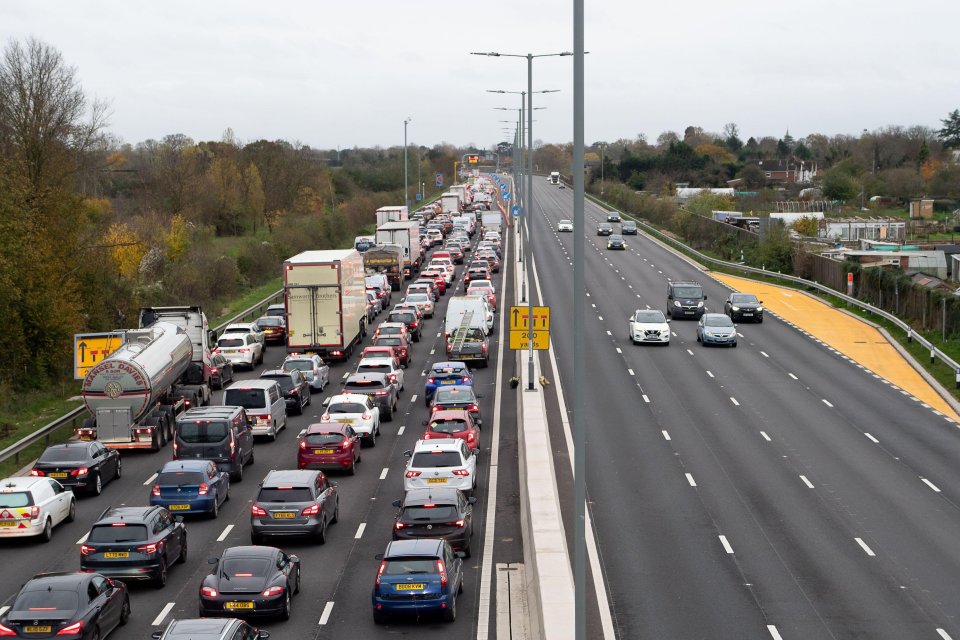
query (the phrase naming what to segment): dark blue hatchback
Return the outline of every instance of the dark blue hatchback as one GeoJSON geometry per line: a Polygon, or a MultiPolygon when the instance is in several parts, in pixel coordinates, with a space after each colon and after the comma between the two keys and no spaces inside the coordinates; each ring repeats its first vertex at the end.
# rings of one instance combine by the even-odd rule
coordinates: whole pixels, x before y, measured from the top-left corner
{"type": "Polygon", "coordinates": [[[463,574],[463,552],[454,552],[448,541],[436,539],[394,541],[389,543],[381,561],[372,594],[373,615],[375,623],[384,623],[389,615],[411,615],[415,616],[438,614],[448,621],[453,622],[457,614],[457,595],[462,592],[463,574]]]}
{"type": "Polygon", "coordinates": [[[438,362],[433,364],[427,376],[424,391],[424,401],[426,406],[430,405],[433,396],[438,387],[459,385],[464,386],[473,386],[473,375],[467,365],[462,362],[438,362]]]}
{"type": "Polygon", "coordinates": [[[230,480],[229,473],[220,471],[214,461],[202,460],[176,460],[168,462],[158,473],[151,490],[150,504],[164,507],[175,514],[184,514],[205,513],[217,518],[220,505],[229,499],[230,480]]]}

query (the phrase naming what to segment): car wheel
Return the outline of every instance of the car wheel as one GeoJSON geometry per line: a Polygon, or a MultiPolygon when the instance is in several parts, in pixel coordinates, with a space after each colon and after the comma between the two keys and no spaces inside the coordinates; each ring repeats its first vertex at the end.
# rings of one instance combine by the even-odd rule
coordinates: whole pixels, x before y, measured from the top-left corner
{"type": "Polygon", "coordinates": [[[737,343],[735,341],[732,345],[732,348],[736,348],[737,347],[737,343]]]}
{"type": "Polygon", "coordinates": [[[212,519],[218,518],[219,514],[219,503],[216,496],[213,503],[213,507],[210,514],[212,519]]]}
{"type": "Polygon", "coordinates": [[[347,475],[354,476],[356,473],[356,460],[354,457],[351,461],[351,464],[347,471],[347,475]]]}
{"type": "Polygon", "coordinates": [[[90,640],[100,640],[101,636],[99,627],[98,627],[96,628],[95,628],[90,638],[90,640]]]}
{"type": "Polygon", "coordinates": [[[472,544],[468,543],[464,549],[463,550],[466,559],[467,558],[471,558],[471,550],[472,544]]]}
{"type": "Polygon", "coordinates": [[[45,522],[44,527],[40,535],[41,542],[45,543],[49,542],[52,538],[52,523],[50,519],[47,519],[45,522]]]}
{"type": "Polygon", "coordinates": [[[116,479],[120,479],[122,476],[122,461],[119,457],[118,459],[114,477],[116,479]]]}
{"type": "Polygon", "coordinates": [[[284,591],[286,591],[286,596],[285,600],[284,607],[281,613],[281,619],[285,620],[289,620],[291,616],[292,605],[291,600],[290,590],[288,589],[284,591]]]}
{"type": "Polygon", "coordinates": [[[251,449],[247,464],[248,464],[252,465],[255,461],[255,452],[253,447],[251,447],[251,449]]]}
{"type": "Polygon", "coordinates": [[[95,474],[94,482],[90,489],[90,493],[94,496],[99,496],[102,492],[102,482],[101,475],[98,473],[95,474]]]}
{"type": "Polygon", "coordinates": [[[306,406],[310,406],[312,403],[312,394],[310,389],[308,388],[306,395],[306,406]]]}
{"type": "Polygon", "coordinates": [[[223,501],[224,503],[230,500],[230,487],[228,483],[226,494],[223,501]]]}
{"type": "Polygon", "coordinates": [[[75,499],[71,499],[70,504],[66,518],[65,517],[66,522],[74,522],[76,517],[76,503],[75,499]]]}
{"type": "Polygon", "coordinates": [[[331,520],[331,524],[336,524],[339,520],[339,500],[338,497],[336,503],[335,507],[334,514],[331,520]]]}
{"type": "Polygon", "coordinates": [[[763,318],[764,317],[760,316],[757,318],[757,322],[758,324],[763,322],[763,318]]]}
{"type": "Polygon", "coordinates": [[[453,623],[456,619],[456,612],[457,598],[455,594],[450,605],[444,612],[443,616],[445,621],[453,623]]]}
{"type": "Polygon", "coordinates": [[[160,588],[164,587],[167,581],[167,567],[166,558],[162,556],[161,561],[160,571],[154,578],[153,584],[155,588],[160,588]]]}
{"type": "Polygon", "coordinates": [[[181,541],[181,548],[180,553],[176,561],[178,564],[182,564],[186,563],[188,555],[188,540],[185,534],[184,534],[181,541]]]}
{"type": "Polygon", "coordinates": [[[393,408],[391,407],[390,409],[386,411],[385,415],[383,416],[385,421],[390,422],[392,422],[393,418],[393,408]]]}
{"type": "Polygon", "coordinates": [[[296,415],[302,415],[303,413],[303,403],[298,401],[296,407],[296,415]]]}
{"type": "Polygon", "coordinates": [[[256,545],[262,545],[264,540],[263,536],[252,531],[250,536],[251,544],[256,545]]]}
{"type": "Polygon", "coordinates": [[[131,614],[131,609],[129,599],[129,597],[126,597],[123,603],[120,615],[119,621],[119,625],[122,626],[126,625],[128,621],[131,614]]]}
{"type": "Polygon", "coordinates": [[[386,621],[386,615],[381,611],[374,609],[373,612],[373,619],[375,624],[384,624],[386,621]]]}
{"type": "Polygon", "coordinates": [[[301,577],[300,570],[298,567],[296,574],[296,581],[295,588],[293,592],[295,595],[299,594],[300,590],[301,582],[301,577]]]}
{"type": "Polygon", "coordinates": [[[321,520],[321,526],[319,530],[316,535],[316,542],[321,545],[324,545],[326,542],[326,532],[327,524],[326,520],[321,520]]]}
{"type": "MultiPolygon", "coordinates": [[[[237,482],[242,482],[243,478],[243,467],[242,463],[236,466],[236,470],[231,474],[231,479],[237,482]]],[[[252,460],[252,453],[251,458],[252,460]]]]}
{"type": "Polygon", "coordinates": [[[277,428],[276,423],[273,423],[272,428],[272,433],[269,437],[271,442],[275,442],[277,438],[278,433],[278,429],[277,428]]]}
{"type": "Polygon", "coordinates": [[[375,428],[373,431],[372,429],[370,436],[368,440],[368,445],[371,447],[375,447],[376,445],[377,432],[375,428]]]}

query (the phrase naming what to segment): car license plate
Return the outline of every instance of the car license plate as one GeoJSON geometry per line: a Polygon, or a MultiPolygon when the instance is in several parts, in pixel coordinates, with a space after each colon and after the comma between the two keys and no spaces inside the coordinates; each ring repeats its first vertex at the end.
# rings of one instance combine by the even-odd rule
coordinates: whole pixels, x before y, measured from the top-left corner
{"type": "Polygon", "coordinates": [[[226,602],[224,606],[227,609],[254,609],[254,603],[249,601],[244,602],[226,602]]]}
{"type": "Polygon", "coordinates": [[[54,478],[64,478],[68,477],[68,473],[64,472],[53,472],[49,474],[49,477],[54,478]]]}
{"type": "Polygon", "coordinates": [[[276,519],[291,519],[296,516],[295,512],[275,512],[271,515],[276,519]]]}
{"type": "Polygon", "coordinates": [[[109,559],[120,559],[129,558],[129,552],[104,552],[103,557],[109,559]]]}
{"type": "Polygon", "coordinates": [[[457,384],[458,380],[443,380],[439,383],[442,385],[453,385],[457,384]]]}
{"type": "Polygon", "coordinates": [[[331,449],[316,449],[313,451],[315,455],[326,455],[333,454],[335,450],[331,449]]]}
{"type": "Polygon", "coordinates": [[[353,419],[339,419],[335,421],[342,424],[351,424],[355,423],[353,419]]]}
{"type": "Polygon", "coordinates": [[[52,626],[25,626],[23,630],[27,633],[52,633],[52,626]]]}
{"type": "Polygon", "coordinates": [[[428,484],[443,484],[447,483],[447,478],[428,478],[427,481],[428,484]]]}
{"type": "Polygon", "coordinates": [[[175,510],[190,510],[190,505],[184,504],[173,504],[168,506],[168,509],[172,511],[175,510]]]}
{"type": "Polygon", "coordinates": [[[402,584],[396,584],[395,587],[397,591],[404,591],[425,590],[425,583],[404,583],[402,584]]]}
{"type": "Polygon", "coordinates": [[[745,317],[752,316],[753,316],[753,313],[751,312],[743,312],[745,313],[740,314],[745,317]]]}
{"type": "Polygon", "coordinates": [[[3,520],[5,521],[0,521],[0,527],[13,527],[17,525],[16,521],[3,520]]]}

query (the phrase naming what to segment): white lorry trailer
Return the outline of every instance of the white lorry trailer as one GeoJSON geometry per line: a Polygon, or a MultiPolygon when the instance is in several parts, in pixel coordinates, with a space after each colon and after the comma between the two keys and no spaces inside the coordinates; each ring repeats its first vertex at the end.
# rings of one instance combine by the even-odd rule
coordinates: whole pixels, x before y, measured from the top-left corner
{"type": "Polygon", "coordinates": [[[499,211],[497,212],[483,213],[481,219],[481,226],[484,231],[500,231],[503,223],[503,217],[499,211]]]}
{"type": "Polygon", "coordinates": [[[402,221],[400,222],[389,222],[378,227],[376,233],[377,244],[393,244],[400,245],[404,251],[404,277],[409,280],[414,273],[418,273],[422,263],[422,258],[420,240],[420,227],[418,221],[402,221]]]}
{"type": "Polygon", "coordinates": [[[408,206],[384,206],[376,210],[376,223],[378,227],[389,222],[394,222],[407,221],[409,218],[408,206]]]}
{"type": "Polygon", "coordinates": [[[449,191],[442,194],[440,199],[442,211],[441,212],[445,214],[455,215],[459,215],[461,208],[461,199],[459,194],[453,191],[449,191]]]}

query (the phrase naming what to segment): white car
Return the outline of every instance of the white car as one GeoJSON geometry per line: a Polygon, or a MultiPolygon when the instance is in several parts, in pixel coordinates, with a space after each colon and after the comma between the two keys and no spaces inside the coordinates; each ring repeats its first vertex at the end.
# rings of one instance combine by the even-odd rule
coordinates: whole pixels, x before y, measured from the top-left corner
{"type": "Polygon", "coordinates": [[[410,458],[407,463],[404,478],[404,491],[437,486],[456,488],[469,494],[476,488],[476,452],[470,450],[465,440],[452,439],[418,440],[413,451],[407,451],[404,455],[410,458]]]}
{"type": "Polygon", "coordinates": [[[373,445],[380,432],[380,412],[370,396],[362,394],[354,394],[347,393],[332,396],[324,400],[325,412],[320,418],[320,422],[337,422],[350,425],[363,441],[373,445]]]}
{"type": "Polygon", "coordinates": [[[286,357],[281,367],[285,371],[296,369],[300,370],[308,381],[312,391],[323,391],[329,382],[329,367],[317,354],[301,354],[293,353],[286,357]]]}
{"type": "Polygon", "coordinates": [[[243,365],[252,369],[263,361],[263,353],[264,347],[262,343],[258,342],[252,333],[242,333],[237,332],[225,334],[218,339],[216,348],[213,353],[220,353],[229,361],[235,365],[243,365]]]}
{"type": "Polygon", "coordinates": [[[573,232],[574,229],[572,221],[565,219],[561,219],[558,224],[557,229],[558,232],[573,232]]]}
{"type": "Polygon", "coordinates": [[[397,358],[374,356],[362,358],[359,362],[355,373],[384,373],[397,387],[398,393],[404,389],[404,373],[397,358]]]}
{"type": "Polygon", "coordinates": [[[418,309],[420,309],[425,318],[432,318],[434,314],[434,303],[430,295],[425,293],[410,293],[404,298],[402,302],[416,305],[418,309]]]}
{"type": "Polygon", "coordinates": [[[455,278],[455,267],[453,264],[452,260],[445,258],[433,258],[428,265],[427,269],[438,268],[443,269],[446,274],[445,280],[448,285],[452,284],[455,278]]]}
{"type": "Polygon", "coordinates": [[[671,333],[668,324],[669,320],[661,310],[638,309],[628,320],[629,326],[629,338],[633,344],[642,343],[655,343],[669,345],[671,333]]]}
{"type": "Polygon", "coordinates": [[[240,333],[240,334],[249,333],[254,336],[259,343],[265,347],[265,334],[258,324],[254,323],[239,323],[231,324],[226,327],[221,335],[240,333]]]}
{"type": "Polygon", "coordinates": [[[49,478],[28,476],[7,478],[0,481],[0,539],[16,537],[30,537],[39,536],[42,542],[47,542],[51,539],[53,528],[62,522],[72,522],[76,515],[76,502],[73,492],[66,489],[55,480],[49,478]]]}

